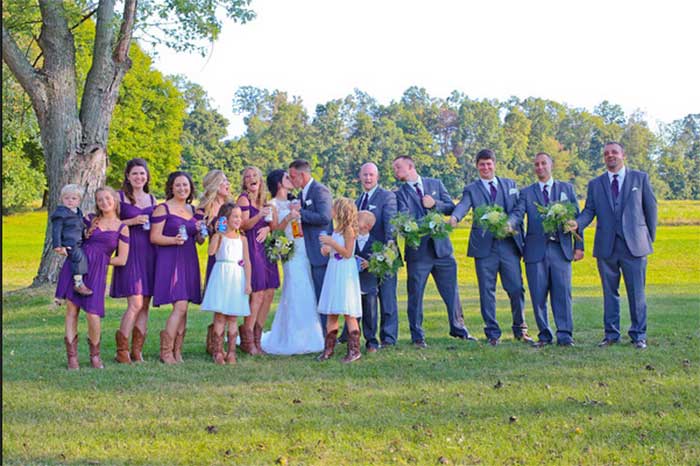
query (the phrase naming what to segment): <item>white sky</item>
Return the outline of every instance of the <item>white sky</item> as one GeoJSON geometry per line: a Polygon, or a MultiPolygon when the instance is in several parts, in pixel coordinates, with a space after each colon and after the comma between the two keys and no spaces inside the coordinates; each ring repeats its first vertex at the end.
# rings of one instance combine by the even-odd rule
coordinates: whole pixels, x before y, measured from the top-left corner
{"type": "Polygon", "coordinates": [[[244,85],[285,91],[302,99],[311,117],[317,104],[344,97],[358,88],[384,104],[397,99],[412,85],[424,87],[432,97],[446,98],[454,89],[474,98],[542,97],[590,110],[604,99],[622,106],[626,113],[641,109],[653,128],[657,121],[669,122],[700,111],[699,32],[700,2],[693,0],[636,1],[620,0],[351,0],[252,0],[258,18],[245,25],[226,22],[219,40],[213,44],[208,57],[162,50],[154,65],[165,74],[183,74],[206,89],[216,108],[230,120],[229,136],[241,136],[245,130],[241,115],[232,113],[232,100],[236,89],[244,85]]]}

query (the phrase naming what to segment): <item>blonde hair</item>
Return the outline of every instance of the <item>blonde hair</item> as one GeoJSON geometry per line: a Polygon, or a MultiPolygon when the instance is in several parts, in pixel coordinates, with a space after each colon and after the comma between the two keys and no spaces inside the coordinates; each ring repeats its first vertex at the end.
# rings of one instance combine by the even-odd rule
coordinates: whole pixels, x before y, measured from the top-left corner
{"type": "Polygon", "coordinates": [[[99,220],[104,217],[104,212],[102,211],[97,203],[97,195],[101,192],[108,192],[112,197],[114,201],[115,211],[117,218],[120,218],[120,204],[119,197],[116,191],[112,188],[108,186],[98,188],[95,192],[95,216],[92,220],[89,228],[86,233],[86,237],[89,238],[97,227],[99,226],[99,220]]]}
{"type": "Polygon", "coordinates": [[[243,169],[242,174],[241,188],[242,192],[247,193],[246,182],[245,176],[246,172],[252,170],[258,175],[259,179],[259,185],[258,192],[256,198],[249,198],[252,205],[257,208],[263,207],[267,199],[267,189],[263,180],[263,175],[260,169],[256,167],[252,166],[248,166],[243,169]]]}
{"type": "MultiPolygon", "coordinates": [[[[216,201],[218,191],[222,183],[226,180],[226,176],[222,170],[215,169],[208,172],[204,177],[202,183],[202,187],[204,191],[200,198],[198,208],[204,212],[204,221],[208,224],[210,219],[218,213],[213,211],[213,206],[215,199],[216,201]]],[[[230,194],[223,203],[232,201],[230,194]]]]}
{"type": "Polygon", "coordinates": [[[370,228],[372,228],[376,222],[376,216],[371,211],[367,210],[363,210],[358,212],[358,224],[361,219],[364,219],[368,224],[370,228]]]}
{"type": "Polygon", "coordinates": [[[68,184],[63,186],[60,192],[60,198],[62,199],[65,195],[70,194],[75,194],[79,196],[82,200],[84,190],[80,185],[76,184],[68,184]]]}
{"type": "Polygon", "coordinates": [[[348,229],[356,237],[358,230],[358,211],[354,201],[346,197],[340,197],[334,201],[333,206],[335,213],[334,221],[335,225],[335,231],[344,235],[348,229]]]}

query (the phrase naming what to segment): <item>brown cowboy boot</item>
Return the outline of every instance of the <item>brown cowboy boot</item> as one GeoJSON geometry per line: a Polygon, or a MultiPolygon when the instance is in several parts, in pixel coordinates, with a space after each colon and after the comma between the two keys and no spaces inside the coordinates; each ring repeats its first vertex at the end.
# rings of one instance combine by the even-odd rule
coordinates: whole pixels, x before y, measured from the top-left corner
{"type": "Polygon", "coordinates": [[[211,344],[212,356],[213,360],[215,364],[224,366],[225,362],[223,350],[223,344],[224,332],[218,335],[212,331],[210,346],[211,344]]]}
{"type": "Polygon", "coordinates": [[[347,346],[348,350],[346,356],[340,361],[344,363],[349,363],[357,360],[361,358],[360,345],[360,331],[356,330],[349,333],[347,346]]]}
{"type": "Polygon", "coordinates": [[[88,338],[90,358],[90,361],[93,368],[101,369],[105,368],[104,367],[103,363],[100,357],[100,342],[95,344],[88,338]]]}
{"type": "Polygon", "coordinates": [[[207,327],[206,348],[206,352],[211,355],[215,354],[214,353],[213,339],[214,333],[214,324],[212,323],[207,327]]]}
{"type": "Polygon", "coordinates": [[[162,363],[169,364],[176,364],[177,362],[173,356],[173,339],[169,336],[165,330],[160,332],[160,359],[162,363]]]}
{"type": "Polygon", "coordinates": [[[115,334],[116,344],[116,352],[115,361],[122,364],[131,364],[131,360],[129,352],[129,342],[127,337],[118,329],[115,334]]]}
{"type": "Polygon", "coordinates": [[[247,330],[243,324],[239,327],[240,339],[241,337],[240,347],[242,351],[248,354],[253,355],[259,354],[255,346],[254,341],[254,335],[252,330],[247,330]]]}
{"type": "Polygon", "coordinates": [[[75,370],[79,369],[79,365],[77,353],[78,340],[78,336],[76,335],[71,343],[66,336],[64,337],[65,347],[66,345],[67,361],[67,370],[75,370]]]}
{"type": "Polygon", "coordinates": [[[182,356],[182,347],[184,342],[184,338],[186,333],[186,329],[177,334],[174,340],[173,355],[177,363],[181,363],[184,362],[182,356]]]}
{"type": "Polygon", "coordinates": [[[138,327],[134,327],[132,333],[132,347],[130,355],[132,362],[144,362],[142,351],[145,341],[145,337],[146,335],[139,330],[138,327]]]}
{"type": "Polygon", "coordinates": [[[334,353],[334,349],[336,342],[338,331],[337,329],[327,333],[325,337],[324,349],[323,353],[318,356],[317,359],[319,361],[324,361],[330,358],[334,353]]]}
{"type": "Polygon", "coordinates": [[[255,347],[259,354],[265,355],[266,354],[263,350],[261,346],[261,339],[263,331],[263,327],[256,322],[254,325],[254,343],[255,347]]]}
{"type": "Polygon", "coordinates": [[[237,364],[236,351],[236,344],[237,332],[233,332],[228,334],[228,350],[225,359],[226,364],[237,364]]]}

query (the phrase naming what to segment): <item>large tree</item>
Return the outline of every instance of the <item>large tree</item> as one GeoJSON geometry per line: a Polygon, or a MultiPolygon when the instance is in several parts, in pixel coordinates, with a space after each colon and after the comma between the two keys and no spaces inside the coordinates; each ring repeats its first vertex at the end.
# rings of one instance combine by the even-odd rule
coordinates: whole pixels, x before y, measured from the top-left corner
{"type": "MultiPolygon", "coordinates": [[[[136,0],[124,0],[121,12],[116,10],[117,0],[101,0],[97,2],[42,0],[31,2],[14,0],[3,2],[2,37],[3,60],[29,97],[38,122],[46,166],[48,190],[48,210],[53,210],[57,206],[61,186],[68,183],[78,183],[86,188],[82,207],[91,210],[95,190],[105,182],[108,138],[113,112],[123,78],[130,67],[129,50],[136,28],[140,27],[148,41],[163,43],[178,50],[201,49],[201,40],[216,40],[221,28],[221,22],[216,15],[220,8],[235,21],[246,22],[255,16],[247,7],[251,0],[145,0],[138,5],[136,0]],[[81,90],[76,73],[76,45],[72,28],[88,19],[95,21],[95,35],[89,71],[81,90]],[[38,28],[38,55],[32,56],[28,52],[31,48],[20,48],[21,38],[36,36],[34,25],[38,28]],[[27,21],[27,12],[35,11],[38,4],[38,22],[27,21]]],[[[44,249],[39,269],[33,285],[56,281],[60,264],[59,257],[51,252],[49,227],[47,222],[44,249]]]]}

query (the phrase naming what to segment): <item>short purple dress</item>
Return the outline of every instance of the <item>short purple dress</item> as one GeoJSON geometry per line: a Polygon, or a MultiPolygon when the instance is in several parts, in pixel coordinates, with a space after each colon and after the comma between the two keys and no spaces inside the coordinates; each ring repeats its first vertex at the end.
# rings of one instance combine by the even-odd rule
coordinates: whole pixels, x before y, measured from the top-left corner
{"type": "MultiPolygon", "coordinates": [[[[268,225],[262,217],[253,227],[245,232],[247,240],[251,265],[251,287],[253,292],[279,288],[280,284],[278,267],[277,263],[271,263],[266,256],[264,243],[260,243],[255,240],[259,230],[268,225]]],[[[241,211],[248,211],[251,218],[255,216],[259,213],[259,209],[255,208],[245,192],[238,198],[244,197],[248,199],[250,204],[249,206],[241,206],[241,211]]]]}
{"type": "MultiPolygon", "coordinates": [[[[155,249],[150,240],[150,230],[143,230],[143,225],[133,225],[129,228],[130,240],[128,262],[122,267],[117,267],[113,270],[110,294],[112,298],[122,298],[135,295],[152,296],[155,270],[155,249]]],[[[126,201],[123,191],[119,191],[120,201],[120,220],[126,220],[141,215],[151,216],[155,206],[155,198],[150,195],[152,205],[143,209],[126,201]]]]}
{"type": "MultiPolygon", "coordinates": [[[[122,223],[117,231],[104,231],[97,227],[83,244],[83,249],[89,262],[88,272],[84,277],[84,284],[94,292],[91,296],[82,296],[73,291],[73,280],[69,261],[64,262],[59,277],[56,289],[55,297],[61,299],[67,299],[87,313],[97,315],[102,318],[105,314],[105,300],[107,273],[110,260],[120,241],[128,242],[129,238],[121,234],[127,226],[122,223]]],[[[94,215],[90,215],[90,220],[84,220],[88,226],[94,215]]],[[[123,267],[114,267],[115,270],[123,267]]]]}
{"type": "MultiPolygon", "coordinates": [[[[215,255],[208,255],[207,263],[206,267],[204,287],[206,288],[211,272],[216,261],[215,255]]],[[[213,235],[216,231],[217,219],[215,216],[207,225],[207,229],[209,234],[209,243],[213,235]]],[[[197,217],[197,220],[204,220],[204,213],[201,209],[197,209],[195,216],[197,217]]]]}
{"type": "Polygon", "coordinates": [[[180,225],[185,225],[188,237],[184,244],[167,246],[156,245],[155,280],[153,290],[153,305],[158,306],[184,300],[197,304],[201,304],[201,289],[199,264],[195,241],[197,219],[194,215],[188,220],[170,213],[168,205],[164,203],[167,215],[161,216],[151,215],[152,224],[164,222],[163,235],[174,237],[178,235],[180,225]]]}

